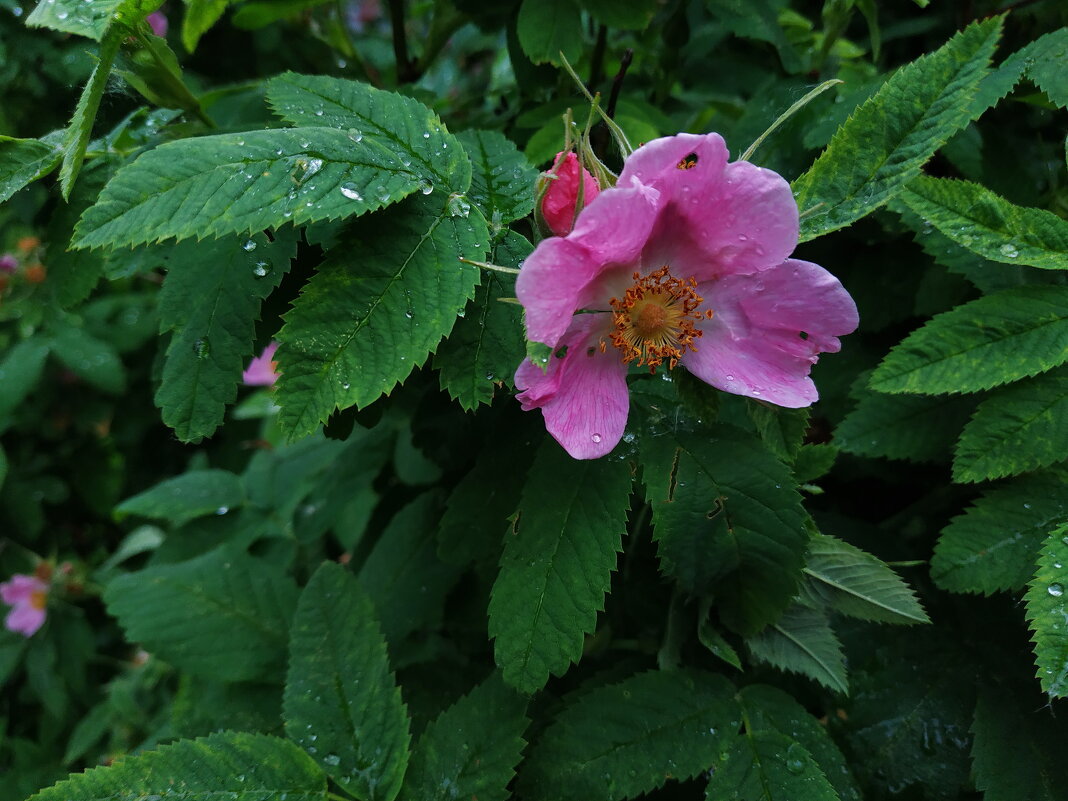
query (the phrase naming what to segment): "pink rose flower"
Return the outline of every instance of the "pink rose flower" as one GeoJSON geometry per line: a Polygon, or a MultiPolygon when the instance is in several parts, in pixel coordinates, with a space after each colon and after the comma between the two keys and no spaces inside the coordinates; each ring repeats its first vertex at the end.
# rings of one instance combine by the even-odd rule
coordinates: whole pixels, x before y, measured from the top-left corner
{"type": "Polygon", "coordinates": [[[793,408],[810,405],[819,396],[808,374],[819,353],[840,350],[838,337],[854,331],[859,321],[855,303],[837,279],[818,265],[788,257],[798,243],[798,211],[788,183],[778,174],[745,162],[729,163],[725,141],[717,134],[681,134],[649,142],[628,157],[615,188],[606,189],[582,212],[568,237],[545,239],[526,260],[517,279],[516,295],[524,307],[528,340],[549,345],[554,351],[546,372],[527,360],[518,367],[515,380],[523,410],[541,409],[548,432],[576,459],[598,458],[610,452],[622,436],[630,407],[626,379],[629,365],[671,369],[678,364],[717,389],[793,408]]]}
{"type": "Polygon", "coordinates": [[[6,629],[30,637],[45,623],[47,598],[50,585],[35,576],[20,574],[14,574],[8,582],[0,583],[0,599],[12,608],[6,617],[4,622],[6,629]]]}
{"type": "Polygon", "coordinates": [[[9,253],[6,253],[0,256],[0,272],[11,274],[17,271],[19,263],[18,259],[13,255],[9,253]]]}
{"type": "Polygon", "coordinates": [[[155,11],[147,16],[146,20],[151,28],[154,34],[159,37],[165,37],[168,31],[169,23],[165,14],[161,11],[155,11]]]}
{"type": "Polygon", "coordinates": [[[583,195],[581,199],[584,206],[589,205],[601,191],[596,179],[580,164],[575,152],[557,153],[553,166],[545,176],[549,182],[541,203],[540,209],[542,218],[554,236],[567,236],[571,231],[575,220],[576,206],[579,201],[579,186],[583,186],[583,195]]]}
{"type": "Polygon", "coordinates": [[[272,341],[263,351],[260,356],[253,359],[244,372],[242,378],[244,384],[250,386],[272,386],[276,381],[279,375],[276,371],[277,363],[273,358],[279,344],[272,341]]]}

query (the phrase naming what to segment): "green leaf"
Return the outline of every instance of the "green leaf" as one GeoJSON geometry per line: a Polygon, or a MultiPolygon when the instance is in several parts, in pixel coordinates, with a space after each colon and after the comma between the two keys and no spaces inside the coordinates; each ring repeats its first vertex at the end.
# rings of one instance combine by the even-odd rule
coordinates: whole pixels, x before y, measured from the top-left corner
{"type": "Polygon", "coordinates": [[[325,126],[346,131],[351,140],[372,142],[391,151],[400,165],[418,180],[424,193],[434,188],[453,193],[465,193],[471,184],[471,164],[455,136],[450,134],[434,113],[417,100],[353,81],[323,76],[308,76],[287,72],[271,80],[267,89],[268,101],[277,114],[295,126],[325,126]]]}
{"type": "Polygon", "coordinates": [[[1062,108],[1068,107],[1068,55],[1068,26],[1044,35],[1031,46],[1027,68],[1028,76],[1053,102],[1062,108]]]}
{"type": "Polygon", "coordinates": [[[1049,532],[1038,555],[1037,569],[1024,597],[1027,617],[1035,649],[1038,680],[1043,691],[1053,698],[1061,698],[1068,695],[1068,594],[1068,570],[1064,566],[1068,561],[1068,522],[1049,532]]]}
{"type": "Polygon", "coordinates": [[[57,305],[63,308],[72,308],[86,300],[104,273],[107,261],[104,254],[98,252],[70,249],[69,246],[76,223],[81,215],[96,199],[112,172],[108,165],[97,161],[82,173],[67,203],[58,204],[50,219],[43,240],[49,243],[47,255],[47,280],[43,287],[49,289],[57,305]]]}
{"type": "Polygon", "coordinates": [[[20,139],[7,136],[0,136],[0,203],[7,201],[16,191],[48,174],[59,164],[63,154],[62,148],[46,140],[28,139],[20,139]]]}
{"type": "Polygon", "coordinates": [[[938,394],[976,392],[1043,372],[1068,360],[1068,286],[1026,286],[990,294],[935,317],[892,349],[873,374],[870,387],[880,392],[938,394]]]}
{"type": "Polygon", "coordinates": [[[975,399],[943,396],[889,396],[863,390],[857,407],[844,418],[835,431],[834,442],[843,451],[861,456],[908,460],[920,462],[946,460],[959,432],[975,405],[975,399]]]}
{"type": "Polygon", "coordinates": [[[440,500],[435,493],[424,493],[403,508],[391,519],[359,572],[359,582],[375,605],[384,635],[389,643],[394,644],[410,633],[440,620],[443,610],[445,597],[459,576],[459,569],[443,562],[437,556],[435,529],[441,518],[440,500]]]}
{"type": "MultiPolygon", "coordinates": [[[[441,387],[467,411],[492,402],[496,388],[503,384],[511,384],[514,372],[525,356],[525,343],[521,307],[513,303],[503,302],[500,298],[515,298],[514,281],[498,273],[488,272],[481,277],[482,282],[464,314],[434,357],[434,366],[438,369],[441,387]]],[[[494,250],[493,262],[501,266],[518,267],[534,249],[527,239],[514,231],[506,230],[503,239],[494,250]]]]}
{"type": "Polygon", "coordinates": [[[492,221],[495,227],[525,217],[533,210],[535,197],[535,184],[538,173],[512,141],[496,131],[470,130],[459,133],[458,137],[473,165],[469,198],[479,206],[487,220],[492,221]]]}
{"type": "Polygon", "coordinates": [[[944,142],[971,121],[971,99],[985,74],[1002,27],[1002,17],[993,17],[969,26],[936,52],[926,55],[901,68],[845,122],[809,171],[795,181],[793,187],[801,212],[811,212],[802,222],[800,238],[803,242],[849,225],[885,203],[918,174],[922,166],[944,142]]]}
{"type": "Polygon", "coordinates": [[[783,461],[792,462],[797,455],[803,443],[805,433],[808,427],[810,415],[810,409],[789,409],[752,401],[746,404],[747,414],[754,424],[761,439],[770,451],[783,461]]]}
{"type": "MultiPolygon", "coordinates": [[[[63,156],[59,174],[62,198],[68,199],[82,165],[100,103],[124,34],[121,29],[114,29],[105,36],[101,44],[98,60],[80,97],[63,139],[63,156]]],[[[47,0],[43,0],[39,5],[48,5],[47,0]]]]}
{"type": "Polygon", "coordinates": [[[166,258],[168,273],[159,297],[160,332],[173,331],[155,400],[164,421],[182,441],[195,441],[212,434],[224,419],[226,406],[235,400],[242,372],[252,355],[256,324],[262,300],[280,283],[296,253],[296,237],[286,230],[270,241],[262,234],[240,239],[226,238],[201,243],[187,242],[175,246],[166,258]]]}
{"type": "Polygon", "coordinates": [[[0,398],[0,432],[10,424],[9,417],[35,388],[42,373],[49,350],[49,343],[33,339],[27,339],[10,347],[0,364],[0,384],[3,388],[0,398]]]}
{"type": "Polygon", "coordinates": [[[943,530],[931,561],[931,575],[938,587],[952,592],[989,594],[1000,591],[1021,589],[1033,575],[1035,559],[1042,542],[1050,528],[1068,519],[1068,501],[1063,490],[1068,477],[1057,470],[1025,476],[986,492],[963,514],[953,519],[943,530]]]}
{"type": "Polygon", "coordinates": [[[346,132],[324,127],[293,129],[273,129],[178,140],[153,148],[119,171],[102,192],[99,201],[85,213],[76,230],[75,247],[136,245],[164,239],[247,234],[270,227],[349,217],[387,206],[412,193],[420,185],[416,175],[401,166],[392,151],[369,137],[357,142],[346,132]]]}
{"type": "Polygon", "coordinates": [[[282,688],[280,684],[252,682],[223,682],[184,673],[180,677],[171,707],[170,723],[176,735],[183,738],[201,736],[222,730],[254,731],[282,734],[282,688]]]}
{"type": "Polygon", "coordinates": [[[756,731],[736,738],[723,762],[718,766],[708,785],[705,798],[709,801],[836,801],[840,798],[811,755],[801,744],[789,737],[775,732],[756,731]]]}
{"type": "Polygon", "coordinates": [[[303,752],[287,740],[264,735],[234,732],[223,732],[195,740],[181,740],[150,751],[126,757],[112,765],[94,768],[63,781],[32,796],[29,801],[108,801],[112,799],[165,797],[190,801],[209,801],[222,797],[235,801],[259,801],[284,795],[291,801],[327,800],[326,777],[303,752]]]}
{"type": "Polygon", "coordinates": [[[401,801],[447,801],[476,798],[480,801],[504,801],[511,797],[507,787],[520,760],[525,743],[523,734],[528,724],[525,701],[505,684],[496,672],[429,724],[415,746],[401,793],[401,801]]]}
{"type": "Polygon", "coordinates": [[[961,435],[954,459],[953,476],[957,482],[975,482],[1017,474],[1048,466],[1064,459],[1068,450],[1068,369],[1062,366],[1042,375],[1013,384],[995,392],[982,402],[961,435]]]}
{"type": "Polygon", "coordinates": [[[768,0],[706,0],[706,8],[734,35],[768,42],[776,48],[783,66],[787,72],[794,73],[801,69],[801,62],[796,49],[778,19],[778,10],[775,3],[768,0]]]}
{"type": "Polygon", "coordinates": [[[899,197],[904,204],[951,240],[988,259],[1009,264],[1022,264],[1045,269],[1068,270],[1068,222],[1052,213],[1041,209],[1017,206],[980,185],[964,181],[920,176],[909,183],[899,197]]]}
{"type": "Polygon", "coordinates": [[[984,801],[1064,801],[1068,780],[1068,768],[1063,757],[1063,744],[1068,736],[1063,718],[1057,717],[1053,708],[1027,707],[1022,699],[1005,692],[983,692],[978,702],[972,727],[974,741],[972,751],[975,787],[983,792],[984,801]]]}
{"type": "Polygon", "coordinates": [[[662,568],[691,593],[714,591],[720,615],[729,626],[743,633],[754,633],[779,615],[796,591],[808,539],[804,524],[805,516],[789,470],[754,438],[726,424],[692,431],[681,425],[642,440],[640,457],[647,498],[653,509],[654,532],[662,568]]]}
{"type": "Polygon", "coordinates": [[[228,471],[217,469],[205,469],[190,471],[162,482],[147,490],[125,500],[115,508],[116,519],[132,514],[154,519],[166,520],[178,526],[198,517],[216,513],[224,513],[243,504],[245,499],[244,489],[239,478],[228,471]]]}
{"type": "Polygon", "coordinates": [[[742,662],[736,650],[714,626],[709,612],[710,604],[706,602],[705,606],[709,607],[702,612],[698,628],[698,638],[702,645],[714,655],[739,671],[743,670],[742,662]]]}
{"type": "Polygon", "coordinates": [[[277,354],[282,374],[277,391],[281,423],[293,438],[310,432],[336,409],[366,406],[389,392],[417,366],[421,364],[449,331],[475,291],[479,269],[459,262],[460,256],[480,261],[488,244],[488,233],[479,212],[465,216],[438,194],[426,197],[419,196],[372,219],[358,220],[326,259],[293,306],[278,337],[282,345],[277,354]]]}
{"type": "Polygon", "coordinates": [[[202,676],[231,682],[276,677],[284,663],[289,623],[298,596],[294,581],[272,564],[221,547],[194,559],[180,563],[151,567],[115,578],[105,587],[104,597],[109,613],[117,617],[130,642],[141,642],[146,649],[179,668],[202,676]]]}
{"type": "Polygon", "coordinates": [[[795,478],[799,484],[806,484],[818,480],[827,474],[832,468],[837,459],[840,450],[837,445],[830,443],[813,443],[802,446],[793,465],[795,478]]]}
{"type": "Polygon", "coordinates": [[[879,559],[850,544],[829,536],[817,534],[810,541],[809,554],[804,571],[809,579],[807,586],[811,597],[843,614],[867,620],[904,624],[929,623],[929,619],[912,590],[898,575],[879,559]]]}
{"type": "Polygon", "coordinates": [[[73,373],[91,385],[105,392],[117,395],[124,390],[126,383],[125,372],[121,361],[116,351],[110,344],[90,335],[80,326],[62,325],[54,330],[48,340],[52,354],[73,373]]]}
{"type": "Polygon", "coordinates": [[[100,41],[112,23],[118,10],[124,6],[138,5],[127,0],[55,0],[51,2],[41,0],[26,19],[26,25],[30,27],[42,27],[86,37],[100,41]]]}
{"type": "Polygon", "coordinates": [[[823,612],[795,603],[776,621],[746,642],[753,657],[780,669],[808,676],[831,690],[842,693],[848,693],[846,669],[841,645],[823,612]]]}
{"type": "Polygon", "coordinates": [[[779,733],[800,744],[809,754],[837,793],[840,801],[859,801],[860,795],[842,754],[824,726],[803,708],[798,702],[781,690],[770,686],[757,684],[744,687],[737,696],[752,731],[779,733]]]}
{"type": "Polygon", "coordinates": [[[529,59],[536,64],[551,63],[558,66],[562,64],[561,53],[571,63],[575,63],[581,54],[583,43],[580,10],[573,0],[523,0],[517,19],[517,32],[520,46],[529,59]]]}
{"type": "Polygon", "coordinates": [[[535,801],[569,798],[593,801],[614,801],[654,791],[671,778],[680,780],[691,779],[712,766],[720,749],[739,726],[739,712],[732,685],[722,676],[698,671],[648,671],[612,685],[590,690],[564,709],[536,741],[520,775],[518,796],[535,801]]]}
{"type": "Polygon", "coordinates": [[[194,52],[201,36],[213,27],[230,4],[230,0],[185,0],[185,11],[182,22],[181,37],[182,43],[190,53],[194,52]]]}
{"type": "Polygon", "coordinates": [[[571,459],[555,442],[545,439],[530,470],[511,531],[506,534],[504,552],[489,606],[489,635],[495,639],[495,656],[507,683],[530,695],[544,685],[550,673],[561,675],[581,654],[584,636],[594,630],[598,610],[602,609],[625,529],[632,478],[627,463],[615,461],[579,461],[571,459]]]}
{"type": "Polygon", "coordinates": [[[290,648],[290,662],[284,697],[284,712],[287,734],[314,756],[332,778],[355,797],[369,801],[390,801],[397,796],[409,757],[409,723],[406,709],[391,671],[386,648],[372,602],[345,567],[325,561],[302,592],[294,620],[290,648]]]}
{"type": "Polygon", "coordinates": [[[600,23],[609,27],[625,30],[643,30],[651,21],[659,6],[658,0],[578,0],[579,5],[600,23]]]}

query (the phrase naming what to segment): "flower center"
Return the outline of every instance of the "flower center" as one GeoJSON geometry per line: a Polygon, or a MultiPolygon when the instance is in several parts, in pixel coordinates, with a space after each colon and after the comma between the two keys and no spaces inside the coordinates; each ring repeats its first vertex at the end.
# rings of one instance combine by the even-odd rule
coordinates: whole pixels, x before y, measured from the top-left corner
{"type": "Polygon", "coordinates": [[[700,311],[703,300],[697,293],[695,277],[684,280],[672,276],[666,265],[643,278],[637,271],[633,275],[634,283],[621,298],[610,299],[614,328],[610,336],[611,344],[621,351],[624,364],[636,361],[639,366],[646,365],[653,371],[667,360],[669,369],[674,367],[687,349],[697,351],[693,341],[704,334],[694,326],[695,321],[713,318],[712,310],[700,311]]]}
{"type": "Polygon", "coordinates": [[[40,610],[46,609],[47,601],[47,592],[40,590],[33,590],[29,596],[30,606],[35,609],[40,610]]]}

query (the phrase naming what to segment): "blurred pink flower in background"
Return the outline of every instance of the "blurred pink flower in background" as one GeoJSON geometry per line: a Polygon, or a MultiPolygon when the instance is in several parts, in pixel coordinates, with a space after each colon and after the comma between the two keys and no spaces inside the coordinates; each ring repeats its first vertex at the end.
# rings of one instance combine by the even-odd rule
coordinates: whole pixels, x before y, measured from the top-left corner
{"type": "Polygon", "coordinates": [[[18,259],[12,254],[6,253],[0,256],[0,272],[7,273],[13,273],[17,270],[19,263],[18,259]]]}
{"type": "Polygon", "coordinates": [[[167,17],[160,9],[148,15],[146,19],[152,30],[155,35],[161,37],[165,37],[167,33],[169,24],[167,17]]]}
{"type": "Polygon", "coordinates": [[[514,378],[524,410],[541,409],[548,432],[575,458],[588,459],[607,455],[621,439],[629,412],[628,365],[670,369],[678,365],[717,389],[791,408],[808,406],[819,397],[809,373],[820,352],[839,351],[839,337],[854,331],[859,321],[855,303],[839,281],[819,265],[789,257],[798,242],[799,215],[789,184],[778,174],[744,161],[729,163],[725,141],[715,133],[704,135],[681,134],[655,140],[634,151],[626,160],[616,186],[600,193],[580,214],[570,235],[545,239],[526,260],[517,278],[516,295],[524,307],[527,338],[553,349],[545,370],[526,359],[514,378]]]}
{"type": "Polygon", "coordinates": [[[540,212],[543,220],[554,236],[565,236],[571,232],[575,221],[576,206],[579,202],[579,187],[582,187],[581,207],[589,205],[601,191],[597,181],[580,163],[575,152],[557,152],[552,168],[543,175],[548,184],[541,202],[540,212]]]}
{"type": "Polygon", "coordinates": [[[11,631],[30,637],[45,623],[47,599],[50,585],[35,576],[15,573],[8,582],[0,583],[0,599],[12,608],[6,617],[4,623],[5,627],[11,631]]]}
{"type": "Polygon", "coordinates": [[[263,351],[260,356],[253,359],[244,372],[242,378],[244,384],[250,386],[272,386],[278,378],[277,365],[273,358],[278,347],[278,343],[272,341],[263,351]]]}

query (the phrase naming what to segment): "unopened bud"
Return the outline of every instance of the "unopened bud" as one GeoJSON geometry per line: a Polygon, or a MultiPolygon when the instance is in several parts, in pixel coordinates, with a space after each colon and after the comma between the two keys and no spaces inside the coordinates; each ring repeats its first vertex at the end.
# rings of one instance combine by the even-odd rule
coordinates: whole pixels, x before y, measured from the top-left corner
{"type": "Polygon", "coordinates": [[[599,194],[600,188],[596,180],[580,163],[575,152],[558,153],[550,170],[541,177],[544,188],[540,193],[539,215],[546,228],[555,236],[565,236],[572,230],[577,214],[599,194]]]}

